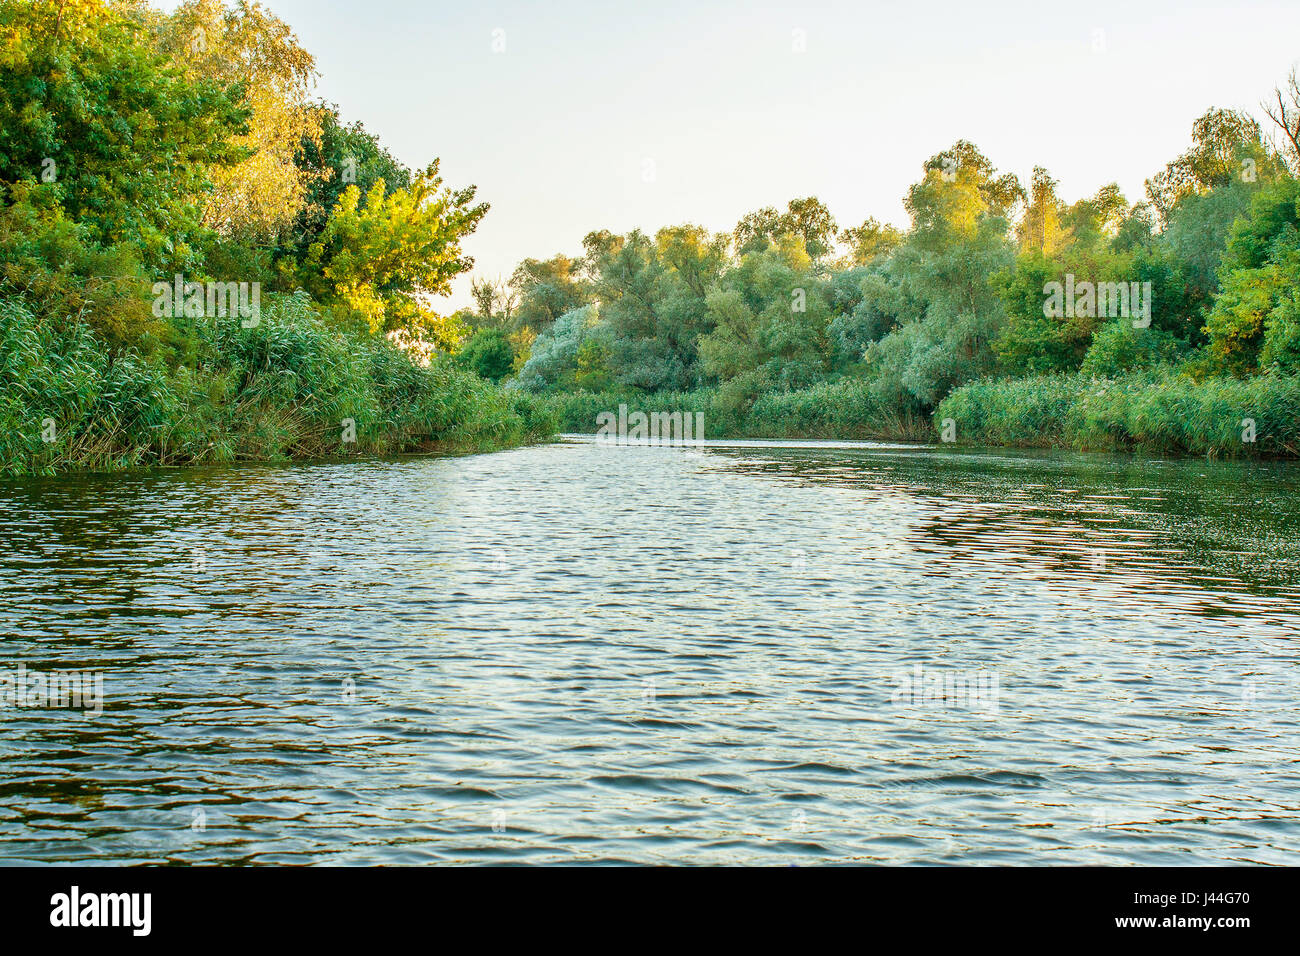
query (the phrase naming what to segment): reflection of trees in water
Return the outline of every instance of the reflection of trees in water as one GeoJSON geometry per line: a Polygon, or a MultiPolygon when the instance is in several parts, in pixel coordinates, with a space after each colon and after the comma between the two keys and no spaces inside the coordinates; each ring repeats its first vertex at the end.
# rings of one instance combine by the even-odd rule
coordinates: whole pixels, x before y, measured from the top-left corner
{"type": "Polygon", "coordinates": [[[918,451],[746,449],[746,459],[731,464],[727,470],[778,479],[855,488],[878,494],[905,493],[926,504],[927,517],[909,531],[909,544],[954,572],[973,564],[1008,565],[1086,581],[1107,574],[1149,578],[1152,588],[1200,588],[1274,596],[1294,594],[1300,586],[1300,470],[1294,464],[1150,460],[1074,453],[998,452],[983,454],[918,451]]]}
{"type": "MultiPolygon", "coordinates": [[[[326,520],[314,521],[319,485],[328,469],[299,466],[292,468],[248,467],[7,481],[0,484],[0,525],[7,529],[7,547],[0,565],[0,589],[9,599],[6,629],[17,628],[16,636],[57,638],[62,649],[82,644],[105,647],[104,621],[127,622],[213,614],[207,602],[214,594],[226,605],[243,601],[242,614],[253,613],[280,582],[283,570],[337,539],[365,532],[366,509],[361,502],[355,512],[334,508],[326,520]]],[[[114,628],[110,646],[129,646],[136,640],[130,628],[114,628]]]]}

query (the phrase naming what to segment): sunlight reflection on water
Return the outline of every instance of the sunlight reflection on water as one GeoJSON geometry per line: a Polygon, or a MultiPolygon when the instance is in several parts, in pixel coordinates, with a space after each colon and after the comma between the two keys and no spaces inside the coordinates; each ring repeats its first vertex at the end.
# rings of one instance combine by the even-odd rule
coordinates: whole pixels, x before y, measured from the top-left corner
{"type": "Polygon", "coordinates": [[[1293,862],[1299,844],[1296,626],[1300,625],[1300,503],[1296,467],[841,443],[713,443],[697,448],[615,447],[574,440],[472,458],[238,468],[0,483],[0,518],[8,543],[0,562],[0,668],[103,670],[107,697],[102,717],[11,707],[0,711],[0,859],[6,861],[411,863],[433,861],[1092,863],[1293,862]],[[996,709],[969,696],[977,673],[997,674],[996,709]]]}

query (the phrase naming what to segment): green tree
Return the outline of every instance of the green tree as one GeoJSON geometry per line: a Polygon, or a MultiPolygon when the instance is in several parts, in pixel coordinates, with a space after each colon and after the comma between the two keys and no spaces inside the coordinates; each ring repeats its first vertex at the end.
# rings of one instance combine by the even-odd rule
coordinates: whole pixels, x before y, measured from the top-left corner
{"type": "Polygon", "coordinates": [[[812,261],[799,238],[789,235],[773,249],[747,254],[736,268],[727,273],[705,299],[713,330],[699,340],[699,352],[704,372],[719,381],[757,373],[770,384],[788,389],[810,384],[826,373],[830,348],[828,329],[830,319],[829,284],[814,276],[812,261]]]}
{"type": "Polygon", "coordinates": [[[536,333],[548,328],[559,316],[589,303],[592,299],[592,289],[582,274],[583,262],[563,255],[558,255],[546,260],[526,259],[516,268],[508,283],[518,301],[513,313],[513,327],[517,329],[529,328],[536,333]]]}
{"type": "Polygon", "coordinates": [[[513,349],[505,331],[499,328],[481,329],[471,337],[457,357],[461,364],[477,373],[481,377],[490,381],[498,382],[510,375],[513,369],[515,357],[513,349]]]}
{"type": "Polygon", "coordinates": [[[1068,233],[1070,242],[1090,248],[1094,248],[1108,244],[1117,236],[1127,221],[1132,210],[1117,184],[1111,183],[1101,188],[1094,196],[1080,200],[1069,206],[1062,217],[1062,226],[1068,233]]]}
{"type": "MultiPolygon", "coordinates": [[[[1280,337],[1293,319],[1293,291],[1300,279],[1300,182],[1287,178],[1255,194],[1247,216],[1236,221],[1220,267],[1221,290],[1207,319],[1208,353],[1210,368],[1241,375],[1256,369],[1269,324],[1281,325],[1280,337]]],[[[1286,351],[1280,339],[1270,351],[1270,358],[1286,351]]]]}
{"type": "Polygon", "coordinates": [[[473,279],[471,283],[471,295],[475,303],[475,311],[471,316],[470,325],[475,328],[505,328],[512,324],[512,316],[516,308],[518,300],[517,294],[509,284],[501,280],[473,279]]]}
{"type": "Polygon", "coordinates": [[[1283,170],[1281,162],[1266,145],[1257,121],[1242,112],[1223,109],[1212,109],[1194,121],[1192,133],[1193,145],[1188,151],[1167,165],[1166,169],[1146,181],[1148,198],[1163,222],[1168,222],[1170,214],[1181,199],[1238,181],[1275,180],[1283,170]]]}
{"type": "Polygon", "coordinates": [[[177,67],[193,80],[211,78],[226,87],[239,89],[250,116],[248,126],[232,143],[247,156],[239,163],[212,169],[213,188],[203,201],[203,222],[224,235],[248,244],[273,246],[286,237],[305,206],[310,186],[307,169],[296,161],[303,140],[320,143],[320,112],[309,99],[316,75],[314,58],[300,45],[288,24],[249,0],[187,0],[157,25],[160,43],[177,67]]]}
{"type": "Polygon", "coordinates": [[[1029,202],[1017,233],[1022,251],[1050,257],[1067,241],[1068,231],[1062,223],[1066,213],[1065,203],[1057,195],[1057,181],[1051,178],[1044,167],[1034,167],[1029,202]]]}
{"type": "Polygon", "coordinates": [[[300,271],[305,287],[323,302],[337,303],[346,314],[362,321],[374,332],[400,330],[427,336],[442,344],[453,344],[457,333],[424,305],[425,298],[448,293],[452,279],[472,268],[473,260],[463,254],[461,244],[488,211],[487,204],[474,205],[475,186],[454,190],[443,187],[436,159],[408,188],[389,193],[383,180],[377,181],[364,198],[355,184],[345,189],[318,242],[312,245],[300,271]]]}
{"type": "Polygon", "coordinates": [[[850,246],[849,261],[850,265],[868,265],[880,258],[886,256],[901,244],[904,237],[902,232],[894,226],[880,223],[874,218],[868,218],[859,226],[841,230],[840,238],[850,246]]]}
{"type": "Polygon", "coordinates": [[[248,159],[248,149],[235,140],[247,131],[249,111],[242,106],[243,90],[202,76],[189,76],[151,41],[151,16],[144,9],[93,0],[0,0],[0,183],[30,182],[56,185],[69,218],[86,224],[95,239],[108,244],[126,242],[140,249],[146,263],[160,271],[195,267],[206,238],[201,211],[214,177],[248,159]]]}
{"type": "Polygon", "coordinates": [[[795,236],[802,242],[809,257],[816,262],[831,250],[838,228],[829,208],[814,196],[790,200],[783,214],[772,207],[765,207],[742,217],[732,234],[738,257],[752,252],[762,251],[786,236],[795,236]]]}
{"type": "Polygon", "coordinates": [[[411,170],[398,161],[361,122],[343,125],[337,107],[321,103],[314,108],[319,135],[303,134],[295,158],[307,190],[296,223],[286,244],[285,253],[300,259],[324,231],[330,215],[349,186],[355,186],[362,195],[368,195],[375,185],[382,181],[387,194],[412,187],[411,170]]]}
{"type": "Polygon", "coordinates": [[[924,178],[910,189],[906,202],[914,229],[891,259],[891,273],[903,287],[912,317],[869,346],[864,356],[864,371],[877,398],[903,410],[928,412],[956,385],[992,372],[997,363],[992,346],[1007,318],[991,280],[994,275],[1012,268],[1015,248],[1008,238],[1008,218],[1024,199],[1024,191],[1013,174],[998,174],[992,163],[967,141],[960,141],[951,148],[932,157],[923,166],[924,178]]]}

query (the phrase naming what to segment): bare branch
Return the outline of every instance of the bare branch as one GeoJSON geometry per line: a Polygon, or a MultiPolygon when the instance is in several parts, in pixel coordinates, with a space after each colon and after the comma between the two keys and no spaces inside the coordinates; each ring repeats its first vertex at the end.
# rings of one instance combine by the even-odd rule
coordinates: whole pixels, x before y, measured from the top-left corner
{"type": "Polygon", "coordinates": [[[1288,144],[1289,160],[1293,169],[1300,170],[1300,75],[1294,68],[1289,75],[1286,92],[1280,87],[1274,89],[1275,103],[1266,102],[1262,103],[1265,114],[1280,130],[1286,138],[1288,144]]]}

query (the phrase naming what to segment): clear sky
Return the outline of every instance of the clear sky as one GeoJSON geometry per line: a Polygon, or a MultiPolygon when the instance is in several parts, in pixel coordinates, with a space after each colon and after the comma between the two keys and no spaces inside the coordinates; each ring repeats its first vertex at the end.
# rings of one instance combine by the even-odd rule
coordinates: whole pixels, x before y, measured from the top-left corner
{"type": "MultiPolygon", "coordinates": [[[[507,277],[521,258],[580,253],[582,236],[597,227],[620,231],[687,222],[728,231],[746,211],[814,194],[828,204],[842,226],[870,217],[905,225],[902,199],[925,159],[963,137],[974,142],[999,167],[1028,179],[1034,164],[1047,166],[1070,201],[1117,180],[1131,202],[1142,196],[1142,181],[1187,147],[1191,122],[1211,106],[1248,109],[1263,119],[1257,105],[1300,59],[1300,0],[1109,0],[1063,4],[1047,0],[722,2],[718,0],[549,0],[527,3],[499,0],[264,0],[318,59],[320,95],[340,106],[346,121],[361,119],[403,162],[416,167],[439,155],[449,185],[475,184],[492,209],[466,247],[481,277],[507,277]]],[[[469,303],[466,278],[440,309],[469,303]]]]}

